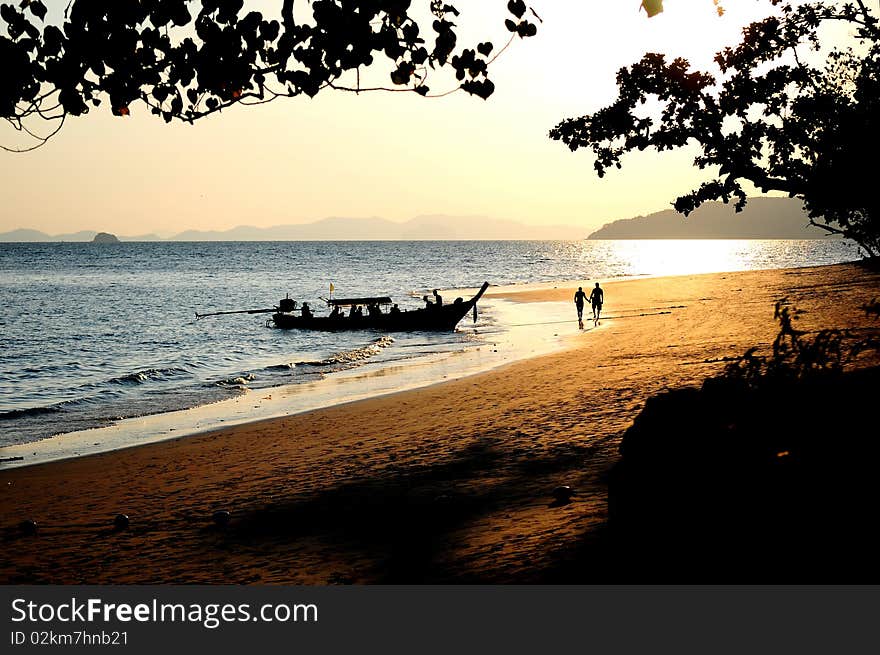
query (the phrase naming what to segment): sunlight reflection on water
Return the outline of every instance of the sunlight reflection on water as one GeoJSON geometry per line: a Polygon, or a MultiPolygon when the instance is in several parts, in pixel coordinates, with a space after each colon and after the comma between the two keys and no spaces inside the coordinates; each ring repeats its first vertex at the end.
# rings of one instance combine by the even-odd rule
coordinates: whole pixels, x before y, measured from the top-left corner
{"type": "Polygon", "coordinates": [[[690,274],[831,264],[858,258],[858,250],[855,245],[838,240],[649,240],[597,240],[576,242],[561,242],[559,256],[578,261],[584,277],[619,277],[645,275],[657,276],[690,274]],[[601,262],[601,274],[597,270],[596,262],[601,262]]]}

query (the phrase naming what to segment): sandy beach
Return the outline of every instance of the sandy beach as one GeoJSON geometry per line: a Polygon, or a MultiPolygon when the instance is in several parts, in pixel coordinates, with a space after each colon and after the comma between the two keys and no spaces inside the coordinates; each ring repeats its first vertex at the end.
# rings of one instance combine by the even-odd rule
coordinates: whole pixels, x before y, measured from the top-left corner
{"type": "MultiPolygon", "coordinates": [[[[619,439],[650,396],[663,390],[699,383],[752,346],[767,347],[777,332],[773,303],[783,298],[800,311],[797,324],[802,331],[833,327],[875,332],[880,326],[859,307],[880,295],[880,275],[855,264],[823,267],[614,281],[605,283],[606,305],[601,325],[570,338],[564,351],[515,363],[463,379],[312,412],[109,453],[0,472],[0,583],[173,583],[292,584],[466,582],[490,583],[583,582],[606,578],[601,559],[580,562],[576,579],[561,574],[573,553],[587,554],[607,515],[605,474],[618,456],[619,439]],[[571,485],[577,492],[572,503],[554,507],[551,491],[558,485],[571,485]],[[224,530],[213,525],[212,513],[228,509],[232,520],[224,530]],[[128,531],[113,532],[113,517],[121,512],[131,517],[128,531]],[[38,522],[37,535],[23,535],[17,525],[26,518],[38,522]]],[[[588,289],[592,281],[505,292],[503,297],[516,302],[569,301],[579,283],[588,289]]]]}

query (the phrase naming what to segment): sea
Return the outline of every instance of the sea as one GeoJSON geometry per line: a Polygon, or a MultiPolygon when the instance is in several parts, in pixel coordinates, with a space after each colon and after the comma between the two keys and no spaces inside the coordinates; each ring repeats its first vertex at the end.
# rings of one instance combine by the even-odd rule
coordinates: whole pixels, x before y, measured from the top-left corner
{"type": "MultiPolygon", "coordinates": [[[[476,324],[468,316],[453,334],[368,332],[323,333],[273,329],[267,325],[268,314],[233,314],[197,319],[195,313],[270,308],[285,296],[310,303],[320,314],[333,284],[335,297],[389,295],[404,308],[420,308],[422,295],[440,287],[447,302],[488,280],[493,286],[821,265],[857,260],[860,253],[852,243],[830,240],[547,241],[233,242],[0,243],[0,448],[37,442],[51,437],[113,425],[129,419],[206,406],[245,394],[308,385],[366,367],[378,374],[412,363],[440,361],[451,354],[490,348],[511,328],[512,315],[495,302],[482,300],[476,324]]],[[[423,382],[438,381],[445,375],[422,375],[423,382]]]]}

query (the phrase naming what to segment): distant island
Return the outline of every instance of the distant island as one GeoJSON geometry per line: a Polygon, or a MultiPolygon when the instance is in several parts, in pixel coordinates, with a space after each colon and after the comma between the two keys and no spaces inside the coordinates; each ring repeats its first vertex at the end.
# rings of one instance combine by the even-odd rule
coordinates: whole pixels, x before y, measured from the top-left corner
{"type": "Polygon", "coordinates": [[[828,238],[828,233],[810,224],[801,201],[796,199],[760,197],[750,199],[742,212],[736,213],[733,203],[712,202],[706,203],[687,217],[672,209],[661,211],[645,216],[611,222],[589,235],[588,239],[811,239],[828,238]]]}
{"type": "Polygon", "coordinates": [[[816,239],[828,237],[824,231],[811,225],[800,201],[795,199],[759,197],[750,199],[743,212],[735,213],[733,206],[717,202],[707,203],[686,218],[672,209],[634,218],[614,221],[586,236],[587,230],[571,225],[529,225],[510,220],[478,216],[423,215],[401,222],[375,217],[356,218],[330,217],[308,223],[280,225],[269,227],[239,226],[225,230],[187,230],[163,239],[154,234],[116,237],[106,232],[84,231],[69,234],[51,235],[33,229],[20,229],[0,234],[0,242],[104,242],[108,238],[124,241],[343,241],[374,240],[563,240],[600,239],[816,239]]]}
{"type": "MultiPolygon", "coordinates": [[[[308,223],[281,225],[269,227],[240,226],[226,230],[188,230],[163,239],[153,234],[133,237],[119,236],[120,241],[312,241],[379,240],[577,240],[585,238],[588,231],[581,227],[566,225],[529,225],[510,220],[478,216],[422,215],[400,223],[377,217],[354,218],[342,217],[330,217],[308,223]]],[[[95,231],[84,231],[70,234],[52,235],[29,229],[21,229],[0,234],[0,242],[60,242],[93,241],[97,235],[95,231]]]]}
{"type": "Polygon", "coordinates": [[[104,232],[99,232],[93,237],[92,242],[97,243],[120,243],[119,239],[114,235],[110,233],[104,232]]]}

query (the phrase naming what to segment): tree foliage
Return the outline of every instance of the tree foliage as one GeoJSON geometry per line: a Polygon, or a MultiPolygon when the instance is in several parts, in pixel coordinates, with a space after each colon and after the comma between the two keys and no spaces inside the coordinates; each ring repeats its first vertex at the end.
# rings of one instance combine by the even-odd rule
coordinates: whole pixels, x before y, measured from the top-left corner
{"type": "MultiPolygon", "coordinates": [[[[58,121],[57,129],[66,115],[79,116],[107,101],[114,115],[128,115],[134,102],[145,102],[157,116],[191,122],[232,105],[267,102],[278,97],[314,96],[328,87],[358,92],[380,88],[429,95],[428,71],[449,68],[463,91],[485,99],[494,92],[487,68],[499,52],[486,40],[466,49],[459,45],[455,20],[461,14],[455,5],[436,0],[389,0],[317,0],[311,1],[277,0],[281,10],[275,17],[247,9],[243,0],[71,0],[58,21],[47,20],[47,9],[42,0],[23,0],[18,4],[0,4],[0,116],[43,143],[28,125],[29,118],[58,121]],[[390,70],[388,87],[361,87],[359,71],[385,63],[390,70]]],[[[537,15],[520,0],[510,0],[505,24],[512,38],[535,35],[537,15]]]]}
{"type": "Polygon", "coordinates": [[[589,147],[596,156],[595,169],[601,178],[609,168],[621,168],[623,154],[653,148],[661,152],[694,144],[700,149],[694,165],[714,172],[713,178],[674,202],[675,208],[686,215],[706,201],[736,199],[737,211],[746,204],[743,182],[747,180],[763,191],[780,191],[803,200],[812,222],[827,231],[855,240],[871,255],[880,255],[880,200],[873,187],[876,175],[874,162],[880,148],[880,28],[874,13],[862,2],[813,2],[801,5],[769,0],[779,11],[744,28],[742,42],[715,55],[716,72],[694,71],[687,60],[651,53],[617,73],[618,97],[612,104],[589,115],[561,121],[550,133],[551,138],[563,141],[572,150],[589,147]],[[850,33],[846,44],[828,47],[825,29],[831,25],[844,25],[850,33]],[[645,108],[660,105],[657,115],[645,108]]]}

